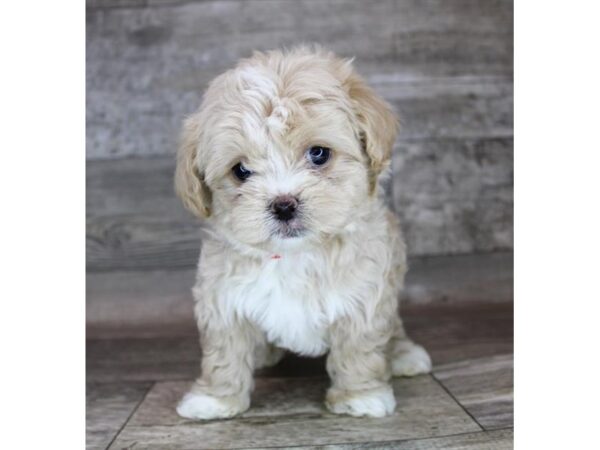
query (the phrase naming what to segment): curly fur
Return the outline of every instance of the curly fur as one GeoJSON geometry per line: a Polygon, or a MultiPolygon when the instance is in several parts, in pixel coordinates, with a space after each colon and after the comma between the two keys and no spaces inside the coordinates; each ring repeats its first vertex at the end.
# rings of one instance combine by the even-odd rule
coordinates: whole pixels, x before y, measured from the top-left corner
{"type": "Polygon", "coordinates": [[[389,383],[390,375],[410,375],[430,371],[431,363],[426,352],[407,338],[397,313],[398,297],[406,270],[406,252],[398,221],[383,203],[379,181],[388,168],[399,123],[388,104],[375,94],[354,71],[351,63],[323,50],[303,47],[285,52],[256,53],[210,83],[199,110],[185,122],[176,172],[176,190],[186,207],[203,219],[207,230],[198,267],[197,281],[193,290],[196,316],[203,350],[201,375],[177,408],[183,417],[202,419],[230,417],[247,409],[253,384],[252,375],[255,368],[278,361],[284,350],[313,356],[328,353],[327,369],[333,383],[326,396],[326,406],[334,413],[380,417],[394,412],[395,400],[389,383]],[[299,217],[304,232],[298,237],[283,237],[267,205],[278,195],[293,195],[300,200],[299,217]],[[321,168],[312,167],[304,154],[313,144],[332,148],[332,158],[321,168]],[[231,168],[240,161],[254,172],[243,184],[232,175],[231,168]]]}

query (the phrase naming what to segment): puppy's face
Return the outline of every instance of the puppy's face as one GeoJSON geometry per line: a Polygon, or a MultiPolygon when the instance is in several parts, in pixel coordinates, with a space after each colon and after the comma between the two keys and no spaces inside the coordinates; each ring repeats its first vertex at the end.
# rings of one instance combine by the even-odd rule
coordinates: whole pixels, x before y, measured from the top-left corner
{"type": "Polygon", "coordinates": [[[187,206],[201,217],[209,217],[217,230],[232,240],[263,249],[277,249],[308,240],[317,240],[339,233],[349,224],[374,191],[378,174],[388,164],[396,129],[395,118],[388,107],[353,72],[349,62],[340,60],[327,53],[301,50],[286,54],[275,52],[255,55],[213,81],[206,93],[200,110],[186,122],[176,176],[177,190],[187,206]]]}

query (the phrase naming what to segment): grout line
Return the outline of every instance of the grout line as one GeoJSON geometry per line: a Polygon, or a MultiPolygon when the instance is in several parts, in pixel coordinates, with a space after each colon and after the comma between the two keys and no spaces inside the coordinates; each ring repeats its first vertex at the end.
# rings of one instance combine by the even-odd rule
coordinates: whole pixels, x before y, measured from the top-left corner
{"type": "Polygon", "coordinates": [[[156,384],[156,382],[152,382],[140,400],[135,406],[132,411],[124,422],[107,445],[106,450],[108,450],[112,445],[136,412],[147,397],[149,393],[154,387],[156,384]]]}
{"type": "Polygon", "coordinates": [[[430,375],[432,379],[434,379],[447,394],[453,399],[470,418],[479,426],[482,431],[487,431],[477,420],[458,400],[444,384],[435,376],[433,372],[430,375]]]}

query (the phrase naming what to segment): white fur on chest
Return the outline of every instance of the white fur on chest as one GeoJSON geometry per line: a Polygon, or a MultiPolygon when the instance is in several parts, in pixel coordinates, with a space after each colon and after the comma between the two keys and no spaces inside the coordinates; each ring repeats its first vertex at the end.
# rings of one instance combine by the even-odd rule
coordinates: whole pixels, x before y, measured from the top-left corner
{"type": "Polygon", "coordinates": [[[324,271],[329,270],[325,263],[316,255],[294,255],[277,259],[267,259],[260,265],[253,267],[242,275],[236,275],[229,279],[223,293],[223,300],[230,313],[248,319],[259,327],[265,334],[269,342],[297,353],[309,355],[319,355],[325,353],[329,346],[327,329],[347,308],[341,297],[336,294],[324,271]]]}

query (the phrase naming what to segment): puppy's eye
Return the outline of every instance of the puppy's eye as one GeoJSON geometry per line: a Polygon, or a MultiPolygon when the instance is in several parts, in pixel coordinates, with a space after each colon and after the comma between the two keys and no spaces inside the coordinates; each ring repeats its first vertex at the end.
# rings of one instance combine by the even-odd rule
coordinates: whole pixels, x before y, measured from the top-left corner
{"type": "Polygon", "coordinates": [[[238,163],[232,167],[232,171],[236,178],[237,178],[241,181],[244,181],[252,175],[252,171],[251,171],[243,166],[242,163],[238,163]]]}
{"type": "Polygon", "coordinates": [[[331,151],[329,148],[320,146],[312,146],[307,152],[307,157],[311,163],[317,166],[320,166],[324,164],[329,160],[331,151]]]}

